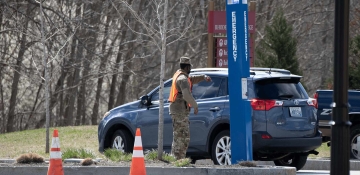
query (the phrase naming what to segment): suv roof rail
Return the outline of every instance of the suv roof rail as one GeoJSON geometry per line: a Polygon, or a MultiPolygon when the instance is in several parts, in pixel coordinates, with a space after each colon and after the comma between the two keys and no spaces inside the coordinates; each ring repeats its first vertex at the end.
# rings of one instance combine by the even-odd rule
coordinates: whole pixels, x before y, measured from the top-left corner
{"type": "Polygon", "coordinates": [[[228,71],[228,68],[197,68],[195,69],[191,69],[191,72],[196,72],[211,71],[228,71]]]}
{"type": "MultiPolygon", "coordinates": [[[[290,76],[291,72],[289,70],[276,68],[270,68],[254,67],[250,67],[250,71],[266,71],[271,74],[271,72],[275,72],[285,74],[289,74],[290,76]]],[[[228,71],[228,68],[195,68],[197,69],[192,69],[191,72],[196,72],[213,71],[228,71]]],[[[251,72],[249,73],[255,75],[253,74],[255,73],[251,72]]]]}
{"type": "Polygon", "coordinates": [[[276,68],[266,68],[254,67],[250,67],[250,71],[268,71],[271,75],[271,72],[276,72],[285,74],[289,74],[290,76],[291,72],[289,70],[276,68]]]}

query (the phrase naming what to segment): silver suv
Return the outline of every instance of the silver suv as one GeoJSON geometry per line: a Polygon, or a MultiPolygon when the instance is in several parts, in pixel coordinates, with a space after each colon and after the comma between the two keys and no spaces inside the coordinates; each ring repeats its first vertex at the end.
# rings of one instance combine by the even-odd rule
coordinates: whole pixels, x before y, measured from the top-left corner
{"type": "MultiPolygon", "coordinates": [[[[309,154],[318,154],[315,150],[323,142],[317,126],[316,109],[312,100],[307,94],[300,82],[301,76],[295,75],[284,69],[264,68],[250,68],[250,77],[248,77],[248,99],[251,103],[253,132],[253,160],[273,161],[277,166],[292,166],[301,169],[305,164],[309,154]]],[[[191,74],[205,74],[211,76],[212,82],[204,81],[194,85],[192,93],[199,105],[199,115],[190,114],[190,143],[187,154],[193,160],[211,158],[215,164],[226,165],[231,163],[230,138],[228,80],[228,70],[223,68],[205,68],[201,69],[194,69],[191,74]]],[[[115,148],[127,152],[131,152],[133,148],[134,133],[136,128],[141,128],[143,145],[144,149],[156,149],[158,136],[159,96],[159,86],[136,101],[115,108],[106,113],[98,128],[99,150],[101,152],[108,148],[115,148]]],[[[172,125],[171,118],[168,112],[169,102],[164,101],[164,133],[163,142],[165,151],[170,152],[172,140],[172,125]]],[[[165,81],[164,94],[164,99],[168,99],[172,80],[165,81]]]]}

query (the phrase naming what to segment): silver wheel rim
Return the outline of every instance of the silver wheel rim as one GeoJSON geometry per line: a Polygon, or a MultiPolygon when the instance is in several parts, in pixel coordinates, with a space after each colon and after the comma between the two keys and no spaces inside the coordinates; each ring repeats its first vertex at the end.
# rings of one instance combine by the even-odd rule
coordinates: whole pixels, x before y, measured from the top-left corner
{"type": "Polygon", "coordinates": [[[230,137],[228,136],[224,136],[217,142],[216,146],[215,155],[216,153],[216,158],[217,162],[221,165],[231,165],[231,144],[230,137]]]}
{"type": "Polygon", "coordinates": [[[358,135],[355,135],[355,138],[354,136],[351,142],[351,152],[354,157],[358,159],[360,159],[360,134],[356,134],[358,135]]]}
{"type": "Polygon", "coordinates": [[[121,136],[117,136],[117,138],[116,136],[113,142],[112,148],[115,149],[119,150],[120,151],[124,152],[124,141],[121,136]]]}

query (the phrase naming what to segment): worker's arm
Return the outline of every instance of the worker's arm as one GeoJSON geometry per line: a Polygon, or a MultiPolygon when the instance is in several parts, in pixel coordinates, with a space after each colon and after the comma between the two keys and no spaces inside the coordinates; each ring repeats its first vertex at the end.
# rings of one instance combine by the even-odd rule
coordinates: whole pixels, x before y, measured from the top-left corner
{"type": "Polygon", "coordinates": [[[180,75],[177,80],[178,85],[179,83],[180,91],[182,92],[183,98],[185,101],[191,105],[191,107],[196,108],[198,107],[197,103],[192,95],[190,91],[190,87],[187,79],[186,76],[182,75],[180,75]]]}
{"type": "Polygon", "coordinates": [[[212,81],[211,80],[210,76],[204,75],[194,75],[189,77],[191,82],[194,84],[196,84],[204,80],[208,81],[212,81]]]}

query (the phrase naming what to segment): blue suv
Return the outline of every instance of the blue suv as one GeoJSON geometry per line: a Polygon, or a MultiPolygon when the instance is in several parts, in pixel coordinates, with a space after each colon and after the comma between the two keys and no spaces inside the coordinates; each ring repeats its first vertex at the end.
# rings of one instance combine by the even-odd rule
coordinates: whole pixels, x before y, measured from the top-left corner
{"type": "MultiPolygon", "coordinates": [[[[248,99],[251,104],[252,114],[253,160],[273,161],[278,166],[292,166],[301,169],[305,164],[309,154],[318,154],[315,150],[321,145],[322,141],[321,133],[318,129],[316,110],[313,101],[308,95],[300,82],[301,76],[291,74],[289,70],[270,68],[250,68],[250,77],[248,77],[248,99]]],[[[228,85],[228,70],[224,68],[205,68],[201,69],[192,69],[191,75],[205,74],[211,77],[211,82],[204,81],[194,85],[192,93],[198,104],[199,114],[190,113],[190,144],[186,155],[194,160],[211,158],[215,164],[226,165],[231,164],[230,132],[229,119],[230,115],[228,85]]],[[[159,114],[159,86],[136,101],[125,104],[106,112],[98,127],[99,152],[103,152],[106,148],[114,148],[126,152],[132,152],[136,128],[141,128],[142,136],[142,143],[145,150],[157,149],[159,114]]],[[[164,90],[164,128],[163,142],[165,151],[170,153],[172,141],[172,122],[171,117],[168,113],[169,102],[167,101],[172,83],[172,79],[165,81],[164,90]]]]}

